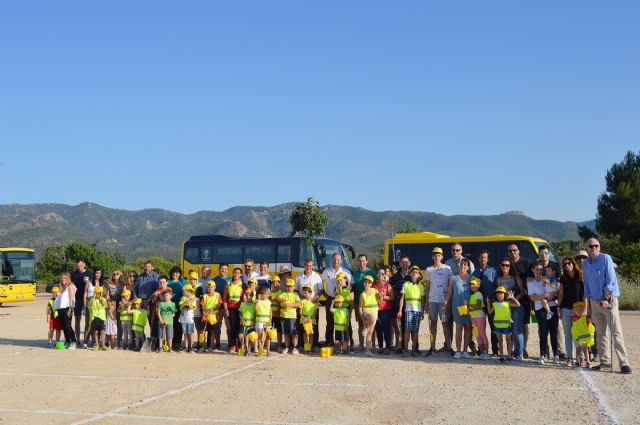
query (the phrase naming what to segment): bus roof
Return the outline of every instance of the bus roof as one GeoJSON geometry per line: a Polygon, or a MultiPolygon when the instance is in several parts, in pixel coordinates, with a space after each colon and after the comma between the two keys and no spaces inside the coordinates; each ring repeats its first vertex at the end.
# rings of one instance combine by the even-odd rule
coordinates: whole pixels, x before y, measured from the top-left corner
{"type": "MultiPolygon", "coordinates": [[[[192,236],[187,240],[192,242],[203,241],[224,241],[228,240],[231,241],[236,240],[241,241],[248,240],[257,241],[264,240],[275,241],[282,240],[301,239],[301,236],[285,237],[234,237],[222,235],[215,234],[213,235],[200,235],[192,236]]],[[[317,237],[313,239],[320,241],[334,241],[333,239],[324,237],[317,237]]]]}
{"type": "Polygon", "coordinates": [[[428,232],[416,232],[414,233],[399,233],[394,236],[393,239],[387,239],[385,243],[411,243],[428,242],[436,240],[440,241],[461,242],[503,241],[531,240],[541,242],[547,242],[542,238],[520,235],[503,235],[499,234],[495,235],[461,236],[453,236],[428,232]]]}
{"type": "Polygon", "coordinates": [[[32,252],[34,252],[34,249],[29,248],[13,247],[0,247],[0,252],[13,251],[32,252]]]}

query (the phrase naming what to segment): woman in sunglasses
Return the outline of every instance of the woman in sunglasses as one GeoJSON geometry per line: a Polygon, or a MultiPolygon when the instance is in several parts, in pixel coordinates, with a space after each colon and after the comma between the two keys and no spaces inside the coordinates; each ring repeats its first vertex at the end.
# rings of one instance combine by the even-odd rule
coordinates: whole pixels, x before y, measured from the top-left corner
{"type": "MultiPolygon", "coordinates": [[[[512,291],[515,299],[521,304],[516,307],[510,306],[513,325],[513,331],[510,337],[514,348],[514,357],[517,362],[523,360],[524,347],[523,318],[525,313],[525,309],[522,305],[521,299],[525,298],[527,295],[524,289],[523,283],[512,262],[509,258],[505,258],[500,261],[500,265],[496,282],[496,287],[502,286],[508,291],[512,291]]],[[[489,296],[493,297],[493,293],[489,296]]],[[[530,312],[526,311],[527,315],[530,312]]]]}
{"type": "Polygon", "coordinates": [[[558,298],[559,308],[558,313],[559,317],[562,321],[562,325],[564,332],[564,336],[565,352],[567,356],[566,366],[571,366],[575,364],[576,359],[573,358],[573,348],[571,331],[573,311],[573,305],[577,302],[584,301],[584,290],[583,273],[573,257],[565,257],[562,262],[562,274],[559,280],[559,294],[558,298]]]}

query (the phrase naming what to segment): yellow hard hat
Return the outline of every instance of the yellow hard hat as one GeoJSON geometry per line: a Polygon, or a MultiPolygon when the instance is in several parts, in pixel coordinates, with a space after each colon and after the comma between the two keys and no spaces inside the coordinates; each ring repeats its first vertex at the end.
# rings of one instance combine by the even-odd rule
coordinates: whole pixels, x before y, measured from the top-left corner
{"type": "Polygon", "coordinates": [[[495,289],[496,294],[498,292],[500,292],[507,293],[507,289],[503,286],[500,286],[495,289]]]}
{"type": "Polygon", "coordinates": [[[133,304],[140,304],[142,303],[142,299],[141,298],[137,298],[133,300],[133,304]]]}
{"type": "Polygon", "coordinates": [[[342,272],[338,272],[340,273],[337,273],[335,278],[338,279],[346,279],[347,277],[348,276],[344,273],[342,272]]]}
{"type": "Polygon", "coordinates": [[[295,285],[295,281],[292,279],[287,279],[285,283],[285,286],[290,287],[294,287],[295,285]]]}
{"type": "Polygon", "coordinates": [[[432,251],[432,255],[435,254],[439,254],[443,255],[443,251],[442,248],[438,247],[434,247],[432,251]]]}
{"type": "Polygon", "coordinates": [[[477,277],[474,277],[470,279],[470,284],[476,286],[480,286],[481,284],[481,279],[477,277]]]}
{"type": "Polygon", "coordinates": [[[182,288],[183,291],[187,291],[189,292],[193,291],[193,286],[190,284],[185,284],[182,288]]]}
{"type": "Polygon", "coordinates": [[[206,287],[211,287],[211,286],[215,287],[216,285],[215,281],[211,280],[209,281],[208,281],[206,285],[208,286],[206,287]]]}
{"type": "Polygon", "coordinates": [[[337,295],[334,299],[335,302],[344,302],[344,298],[340,295],[337,295]]]}
{"type": "Polygon", "coordinates": [[[580,301],[578,301],[573,304],[573,309],[582,308],[586,307],[585,306],[584,302],[580,301]]]}
{"type": "Polygon", "coordinates": [[[251,288],[247,288],[244,293],[247,294],[253,294],[253,290],[251,288]]]}
{"type": "Polygon", "coordinates": [[[194,272],[192,272],[189,274],[189,278],[192,279],[198,280],[197,279],[199,278],[198,273],[194,272]]]}
{"type": "Polygon", "coordinates": [[[52,294],[55,294],[60,292],[60,288],[58,286],[54,286],[52,289],[52,294]]]}
{"type": "Polygon", "coordinates": [[[258,284],[257,279],[252,277],[252,279],[251,277],[248,281],[248,283],[252,283],[257,285],[258,284]]]}
{"type": "Polygon", "coordinates": [[[100,294],[104,291],[103,290],[102,286],[96,286],[94,290],[94,293],[99,294],[100,294]]]}
{"type": "Polygon", "coordinates": [[[271,280],[273,282],[280,282],[280,278],[277,274],[276,276],[273,276],[271,280]]]}
{"type": "Polygon", "coordinates": [[[121,294],[122,296],[131,295],[131,291],[126,289],[124,290],[123,290],[121,294]]]}
{"type": "Polygon", "coordinates": [[[374,282],[374,278],[370,275],[366,275],[363,279],[373,283],[374,282]]]}
{"type": "Polygon", "coordinates": [[[410,267],[409,272],[414,271],[414,270],[420,272],[421,272],[421,270],[418,266],[414,265],[410,267]]]}

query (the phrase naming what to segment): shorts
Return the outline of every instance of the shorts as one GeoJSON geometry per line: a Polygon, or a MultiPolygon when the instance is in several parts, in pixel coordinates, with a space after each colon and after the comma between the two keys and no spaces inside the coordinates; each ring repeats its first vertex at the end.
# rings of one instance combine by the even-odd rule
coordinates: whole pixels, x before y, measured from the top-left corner
{"type": "Polygon", "coordinates": [[[446,323],[450,322],[451,314],[450,309],[444,309],[444,302],[429,302],[429,319],[432,321],[437,321],[439,316],[441,322],[446,323]]]}
{"type": "Polygon", "coordinates": [[[530,324],[531,322],[531,316],[530,309],[530,305],[529,305],[525,307],[524,308],[524,312],[523,317],[522,324],[530,324]]]}
{"type": "Polygon", "coordinates": [[[462,325],[471,324],[471,319],[469,314],[465,315],[461,315],[458,311],[457,307],[455,305],[452,310],[453,320],[457,325],[462,325]]]}
{"type": "Polygon", "coordinates": [[[418,311],[405,311],[404,315],[405,317],[405,331],[418,332],[420,325],[422,312],[418,311]]]}
{"type": "Polygon", "coordinates": [[[340,342],[347,341],[349,340],[348,335],[349,334],[345,331],[340,331],[336,330],[335,333],[335,341],[340,342]]]}
{"type": "Polygon", "coordinates": [[[101,319],[96,317],[92,320],[91,325],[91,332],[100,331],[100,332],[105,330],[105,322],[101,319]]]}
{"type": "Polygon", "coordinates": [[[578,341],[574,339],[572,339],[572,341],[574,348],[587,347],[589,347],[589,342],[587,341],[585,341],[581,346],[578,341]]]}
{"type": "Polygon", "coordinates": [[[282,335],[283,330],[282,329],[282,322],[280,317],[272,317],[272,324],[273,328],[277,330],[279,335],[282,335]]]}
{"type": "Polygon", "coordinates": [[[63,330],[63,329],[62,325],[58,319],[59,318],[50,318],[49,323],[49,330],[51,331],[55,330],[59,331],[63,330]]]}
{"type": "Polygon", "coordinates": [[[182,330],[183,334],[194,334],[195,330],[195,323],[181,323],[182,327],[182,330]]]}
{"type": "Polygon", "coordinates": [[[494,327],[493,332],[494,334],[499,335],[507,335],[507,336],[512,334],[512,327],[510,326],[506,328],[500,328],[494,327]]]}
{"type": "Polygon", "coordinates": [[[258,322],[256,322],[255,327],[256,331],[266,329],[268,327],[268,323],[258,322]]]}
{"type": "Polygon", "coordinates": [[[362,318],[363,322],[365,320],[369,320],[373,322],[376,322],[378,319],[378,311],[370,311],[364,310],[363,313],[362,318]]]}
{"type": "Polygon", "coordinates": [[[298,333],[298,329],[297,324],[298,320],[295,318],[281,318],[282,325],[283,331],[283,335],[297,335],[298,333]]]}

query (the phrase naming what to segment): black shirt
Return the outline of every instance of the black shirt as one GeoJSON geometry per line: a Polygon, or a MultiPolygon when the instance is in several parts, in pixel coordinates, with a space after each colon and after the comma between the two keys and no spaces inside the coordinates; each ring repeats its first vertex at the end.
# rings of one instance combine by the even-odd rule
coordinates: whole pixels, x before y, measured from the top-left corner
{"type": "Polygon", "coordinates": [[[79,301],[82,305],[86,284],[83,278],[88,277],[90,282],[93,280],[93,273],[87,270],[85,272],[81,272],[78,270],[74,270],[71,274],[71,280],[76,287],[76,296],[75,294],[76,301],[76,305],[79,301]]]}
{"type": "Polygon", "coordinates": [[[575,276],[572,278],[564,274],[559,280],[562,285],[563,289],[563,296],[562,303],[559,308],[573,309],[573,304],[578,301],[582,301],[584,296],[584,285],[582,280],[580,280],[575,276]]]}
{"type": "Polygon", "coordinates": [[[396,295],[394,298],[394,304],[398,306],[400,299],[400,292],[405,282],[410,281],[410,277],[409,274],[405,275],[402,274],[402,271],[398,271],[390,278],[389,282],[393,289],[396,295]]]}

